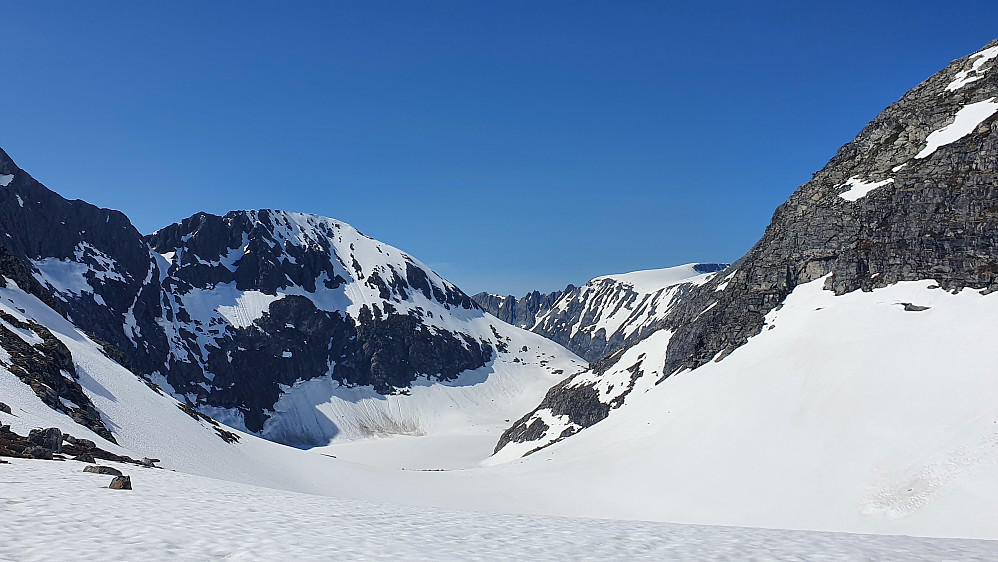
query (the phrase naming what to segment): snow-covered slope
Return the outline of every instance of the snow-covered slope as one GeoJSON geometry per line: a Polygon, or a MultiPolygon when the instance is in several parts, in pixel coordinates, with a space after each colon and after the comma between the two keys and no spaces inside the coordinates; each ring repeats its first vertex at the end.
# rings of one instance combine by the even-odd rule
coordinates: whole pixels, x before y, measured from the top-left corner
{"type": "Polygon", "coordinates": [[[736,559],[905,560],[993,560],[995,545],[987,541],[978,541],[678,525],[661,523],[486,514],[450,510],[403,507],[284,492],[151,469],[129,470],[135,489],[125,492],[106,489],[109,477],[79,472],[79,463],[50,463],[18,459],[0,469],[12,482],[4,483],[0,526],[6,531],[0,545],[0,559],[25,561],[48,560],[134,560],[154,557],[158,560],[452,560],[717,560],[736,559]],[[66,498],[70,498],[87,509],[69,508],[66,498]],[[46,540],[38,540],[38,529],[45,529],[46,540]]]}
{"type": "MultiPolygon", "coordinates": [[[[914,88],[880,114],[777,210],[763,237],[749,253],[718,275],[689,290],[660,319],[646,340],[623,348],[593,363],[588,371],[554,386],[537,407],[506,430],[497,447],[500,459],[527,453],[568,437],[613,415],[633,394],[678,374],[721,361],[766,330],[765,315],[780,306],[796,287],[822,278],[825,289],[840,294],[884,288],[900,282],[930,280],[947,290],[976,289],[989,293],[998,290],[998,140],[998,121],[990,105],[998,96],[998,75],[982,64],[998,41],[982,51],[956,61],[914,88]]],[[[914,349],[885,346],[880,353],[899,360],[914,349]]],[[[927,404],[894,404],[898,417],[927,404]]],[[[798,370],[780,373],[791,379],[802,377],[811,367],[804,362],[798,370]]],[[[983,363],[986,350],[967,350],[983,363]]],[[[948,361],[957,361],[942,348],[936,350],[948,361]]],[[[875,415],[869,410],[855,413],[859,417],[875,415]]],[[[777,407],[762,401],[756,407],[777,407]]],[[[958,330],[939,324],[939,330],[958,330]]]]}

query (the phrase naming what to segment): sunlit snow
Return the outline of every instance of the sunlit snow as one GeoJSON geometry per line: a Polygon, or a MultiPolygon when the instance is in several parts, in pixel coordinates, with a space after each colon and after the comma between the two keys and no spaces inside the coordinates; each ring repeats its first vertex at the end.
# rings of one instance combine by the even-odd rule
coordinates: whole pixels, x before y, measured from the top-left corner
{"type": "Polygon", "coordinates": [[[839,187],[850,186],[849,190],[839,194],[842,199],[853,202],[865,196],[875,189],[894,182],[894,179],[889,179],[876,182],[867,182],[857,177],[853,177],[839,187]]]}
{"type": "Polygon", "coordinates": [[[954,142],[970,134],[984,121],[992,116],[998,109],[998,104],[993,101],[997,98],[991,98],[987,100],[967,105],[960,109],[955,116],[953,123],[931,133],[926,140],[926,145],[914,158],[919,159],[926,158],[935,152],[938,148],[954,142]]]}
{"type": "Polygon", "coordinates": [[[969,59],[975,59],[971,69],[958,72],[951,83],[947,85],[946,91],[955,91],[970,83],[974,82],[983,78],[987,69],[982,68],[984,64],[998,56],[998,47],[992,47],[969,56],[969,59]]]}

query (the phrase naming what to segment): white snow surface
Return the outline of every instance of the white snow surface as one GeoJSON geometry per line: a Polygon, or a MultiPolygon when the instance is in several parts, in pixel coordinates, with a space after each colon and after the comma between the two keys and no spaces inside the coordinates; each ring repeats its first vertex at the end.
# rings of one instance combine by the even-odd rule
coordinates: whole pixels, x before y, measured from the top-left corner
{"type": "Polygon", "coordinates": [[[19,460],[0,466],[0,524],[5,532],[0,544],[0,559],[25,561],[60,560],[295,560],[604,560],[783,560],[791,559],[850,560],[992,560],[998,553],[997,543],[986,541],[859,535],[516,515],[506,515],[396,506],[285,492],[154,469],[140,469],[130,465],[115,465],[131,476],[133,491],[107,490],[108,476],[83,473],[81,463],[19,460]],[[45,529],[45,540],[39,540],[38,529],[45,529]]]}
{"type": "Polygon", "coordinates": [[[944,89],[950,93],[959,89],[968,84],[984,78],[987,69],[982,68],[985,64],[998,56],[998,47],[992,47],[970,55],[967,60],[974,60],[970,69],[961,71],[956,74],[953,81],[944,89]]]}
{"type": "Polygon", "coordinates": [[[703,274],[696,270],[697,263],[691,263],[667,268],[636,271],[628,273],[607,275],[595,278],[591,281],[597,282],[607,279],[621,284],[630,285],[637,293],[652,293],[677,284],[686,282],[701,284],[712,278],[713,273],[703,274]]]}
{"type": "Polygon", "coordinates": [[[839,194],[840,197],[848,201],[853,202],[865,196],[875,189],[895,182],[893,178],[884,180],[877,182],[868,182],[856,177],[852,177],[840,187],[848,186],[850,189],[839,194]]]}
{"type": "Polygon", "coordinates": [[[0,174],[0,186],[6,187],[10,184],[14,177],[14,174],[0,174]]]}
{"type": "Polygon", "coordinates": [[[919,159],[926,158],[935,152],[938,148],[952,143],[970,134],[982,123],[998,111],[998,103],[994,102],[995,98],[966,105],[957,112],[952,123],[930,134],[926,140],[926,145],[914,158],[919,159]]]}

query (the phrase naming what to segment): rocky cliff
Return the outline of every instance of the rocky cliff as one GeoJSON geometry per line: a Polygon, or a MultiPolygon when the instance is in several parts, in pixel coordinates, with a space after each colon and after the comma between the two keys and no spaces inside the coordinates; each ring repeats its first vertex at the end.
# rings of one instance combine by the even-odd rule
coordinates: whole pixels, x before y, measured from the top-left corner
{"type": "Polygon", "coordinates": [[[692,370],[712,360],[719,361],[762,331],[766,314],[779,306],[796,286],[824,278],[824,288],[837,294],[871,290],[904,281],[933,280],[941,290],[976,289],[987,293],[998,289],[998,75],[998,39],[980,51],[955,61],[911,90],[872,121],[776,211],[761,240],[740,260],[678,301],[647,337],[664,333],[658,344],[667,348],[664,365],[646,364],[646,356],[631,357],[627,346],[593,363],[588,371],[553,388],[537,408],[516,422],[501,438],[496,451],[511,442],[537,442],[538,447],[560,440],[605,418],[612,408],[620,406],[637,379],[653,371],[661,380],[683,370],[692,370]],[[624,381],[609,392],[600,381],[624,381]],[[552,436],[553,420],[564,427],[552,436]]]}

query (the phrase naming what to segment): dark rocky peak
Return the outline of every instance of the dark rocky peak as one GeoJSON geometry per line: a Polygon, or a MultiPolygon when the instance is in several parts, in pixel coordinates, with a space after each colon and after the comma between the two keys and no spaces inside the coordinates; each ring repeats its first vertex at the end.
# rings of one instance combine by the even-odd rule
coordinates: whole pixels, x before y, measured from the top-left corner
{"type": "Polygon", "coordinates": [[[535,290],[528,293],[519,299],[511,295],[505,297],[484,292],[472,296],[472,300],[479,305],[482,309],[503,321],[521,328],[529,330],[535,325],[537,318],[547,312],[562,295],[575,289],[574,285],[569,284],[564,291],[556,291],[546,294],[535,290]]]}
{"type": "MultiPolygon", "coordinates": [[[[149,323],[159,314],[159,272],[141,235],[124,215],[118,211],[100,208],[83,201],[66,199],[48,189],[15,165],[6,152],[0,150],[0,169],[3,173],[0,190],[0,242],[11,255],[22,260],[48,296],[42,300],[51,304],[89,332],[119,348],[133,347],[124,327],[126,314],[149,323]]],[[[148,345],[157,346],[156,333],[149,333],[148,345]]],[[[134,353],[128,359],[140,365],[143,359],[134,353]]],[[[32,287],[19,285],[27,291],[32,287]]]]}
{"type": "Polygon", "coordinates": [[[309,293],[340,288],[343,284],[357,282],[377,292],[377,298],[396,303],[410,300],[413,292],[446,307],[476,308],[471,298],[404,252],[366,236],[345,223],[320,216],[272,210],[230,212],[223,217],[200,213],[148,236],[149,244],[170,263],[170,276],[193,287],[209,288],[221,283],[234,282],[239,290],[257,290],[269,294],[289,288],[300,288],[309,293]]]}

